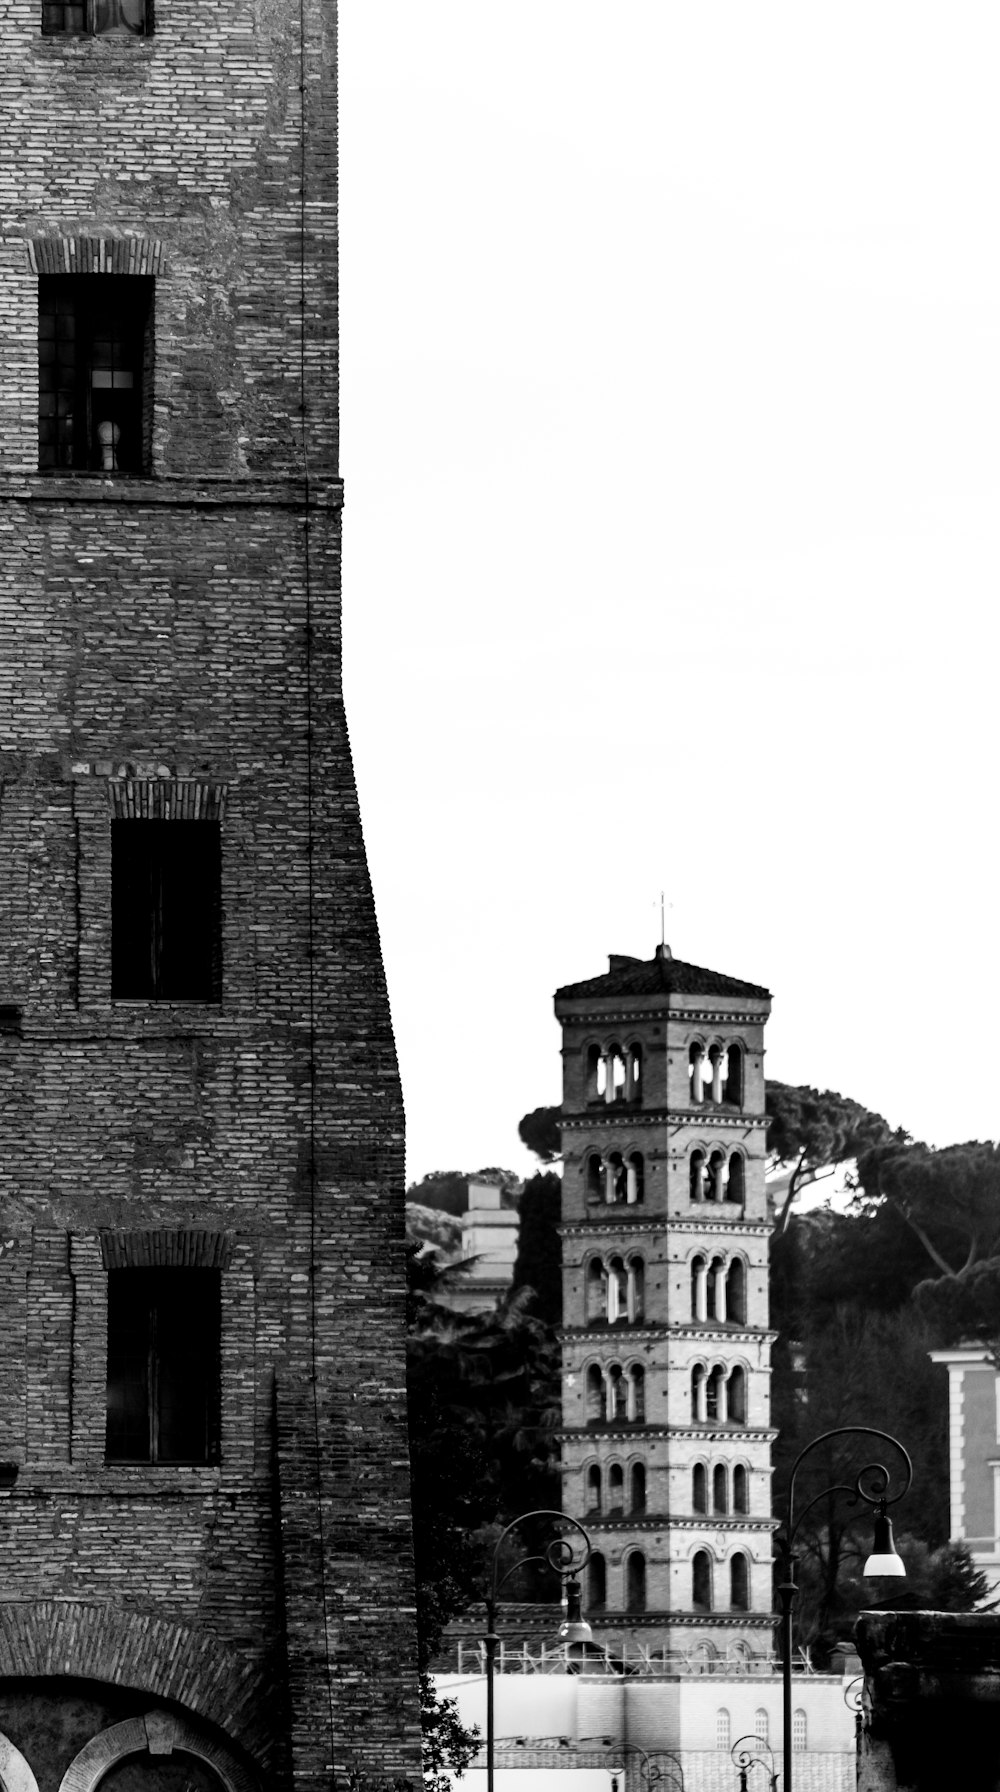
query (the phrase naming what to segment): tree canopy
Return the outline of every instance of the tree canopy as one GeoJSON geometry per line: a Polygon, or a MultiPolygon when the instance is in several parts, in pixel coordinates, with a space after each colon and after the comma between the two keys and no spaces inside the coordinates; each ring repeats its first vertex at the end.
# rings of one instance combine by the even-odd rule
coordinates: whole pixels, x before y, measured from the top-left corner
{"type": "Polygon", "coordinates": [[[924,1276],[913,1290],[920,1309],[939,1331],[941,1343],[954,1343],[970,1337],[984,1344],[1000,1367],[1000,1145],[976,1141],[935,1149],[916,1141],[895,1140],[872,1146],[858,1157],[858,1209],[866,1216],[889,1213],[904,1224],[921,1248],[924,1276]]]}
{"type": "Polygon", "coordinates": [[[523,1116],[518,1126],[518,1133],[522,1143],[545,1163],[555,1162],[561,1155],[561,1108],[557,1106],[542,1106],[523,1116]]]}
{"type": "Polygon", "coordinates": [[[894,1136],[885,1118],[840,1093],[769,1081],[766,1092],[768,1172],[790,1169],[788,1188],[776,1227],[783,1232],[797,1194],[840,1164],[856,1159],[865,1150],[894,1136]]]}

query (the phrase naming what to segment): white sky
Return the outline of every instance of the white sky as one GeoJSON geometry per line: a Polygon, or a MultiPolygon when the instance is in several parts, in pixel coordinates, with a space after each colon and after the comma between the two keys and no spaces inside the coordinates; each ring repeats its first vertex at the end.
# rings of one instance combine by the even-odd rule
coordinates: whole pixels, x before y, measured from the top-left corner
{"type": "Polygon", "coordinates": [[[1000,7],[852,1],[828,6],[723,0],[341,0],[346,693],[406,1096],[412,1178],[432,1168],[535,1167],[515,1135],[523,1111],[560,1098],[555,986],[605,971],[609,951],[652,956],[664,887],[674,954],[771,987],[770,1074],[843,1090],[933,1142],[997,1135],[996,784],[1000,416],[1000,7]]]}

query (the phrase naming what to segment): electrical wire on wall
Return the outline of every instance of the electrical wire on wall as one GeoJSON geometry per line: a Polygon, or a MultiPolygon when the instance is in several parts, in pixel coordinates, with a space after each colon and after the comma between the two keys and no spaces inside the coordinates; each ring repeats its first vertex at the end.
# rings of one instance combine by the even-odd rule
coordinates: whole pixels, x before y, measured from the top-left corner
{"type": "Polygon", "coordinates": [[[336,1782],[335,1727],[328,1600],[325,1527],[323,1505],[323,1476],[317,1364],[317,1299],[316,1024],[314,916],[314,767],[312,578],[311,555],[311,489],[309,463],[306,365],[307,323],[307,222],[308,168],[306,0],[299,0],[300,183],[299,222],[299,295],[300,317],[299,364],[299,399],[303,493],[303,547],[305,607],[306,702],[307,913],[308,1009],[308,1141],[310,1338],[313,1424],[316,1466],[316,1505],[320,1560],[320,1594],[322,1605],[330,1769],[336,1782]]]}

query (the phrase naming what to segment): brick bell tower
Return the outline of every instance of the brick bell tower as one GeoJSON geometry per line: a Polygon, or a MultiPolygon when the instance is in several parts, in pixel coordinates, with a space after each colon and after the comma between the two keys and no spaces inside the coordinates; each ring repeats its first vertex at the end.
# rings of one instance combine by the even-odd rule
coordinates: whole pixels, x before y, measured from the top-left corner
{"type": "Polygon", "coordinates": [[[4,1785],[93,1788],[107,1773],[166,1792],[338,1791],[420,1771],[405,1404],[402,1104],[341,691],[335,0],[10,0],[0,35],[0,1456],[0,1752],[4,1785]]]}
{"type": "Polygon", "coordinates": [[[595,1546],[584,1599],[597,1641],[630,1653],[643,1648],[679,1670],[716,1660],[736,1665],[769,1650],[772,1633],[768,1295],[763,1034],[771,1000],[766,989],[674,959],[665,945],[648,961],[612,955],[607,974],[557,990],[554,1006],[563,1031],[563,1506],[586,1525],[595,1546]]]}

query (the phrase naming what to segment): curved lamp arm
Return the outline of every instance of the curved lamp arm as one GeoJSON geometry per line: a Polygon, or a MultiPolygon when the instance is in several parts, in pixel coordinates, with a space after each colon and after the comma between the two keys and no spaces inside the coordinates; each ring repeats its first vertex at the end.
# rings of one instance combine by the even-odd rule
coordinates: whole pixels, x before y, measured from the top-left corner
{"type": "Polygon", "coordinates": [[[592,1545],[588,1533],[578,1521],[566,1514],[548,1509],[539,1509],[523,1515],[506,1526],[498,1538],[492,1554],[490,1588],[485,1601],[488,1608],[495,1606],[500,1593],[507,1582],[519,1569],[529,1563],[538,1563],[547,1566],[562,1578],[577,1576],[590,1560],[592,1545]],[[541,1553],[526,1556],[515,1563],[499,1576],[500,1554],[507,1537],[530,1519],[547,1519],[572,1528],[579,1535],[579,1541],[557,1534],[541,1553]]]}
{"type": "Polygon", "coordinates": [[[887,1507],[904,1497],[912,1483],[913,1471],[911,1458],[902,1444],[890,1434],[867,1426],[847,1426],[833,1429],[812,1440],[797,1456],[789,1475],[787,1524],[782,1541],[786,1550],[790,1553],[800,1526],[813,1507],[833,1493],[842,1492],[855,1504],[860,1500],[884,1513],[887,1507]],[[890,1445],[902,1458],[905,1465],[905,1482],[898,1492],[890,1497],[888,1491],[891,1481],[890,1472],[880,1463],[865,1464],[858,1472],[853,1483],[834,1484],[810,1500],[796,1519],[794,1507],[796,1477],[801,1464],[818,1446],[840,1436],[870,1436],[890,1445]]]}

